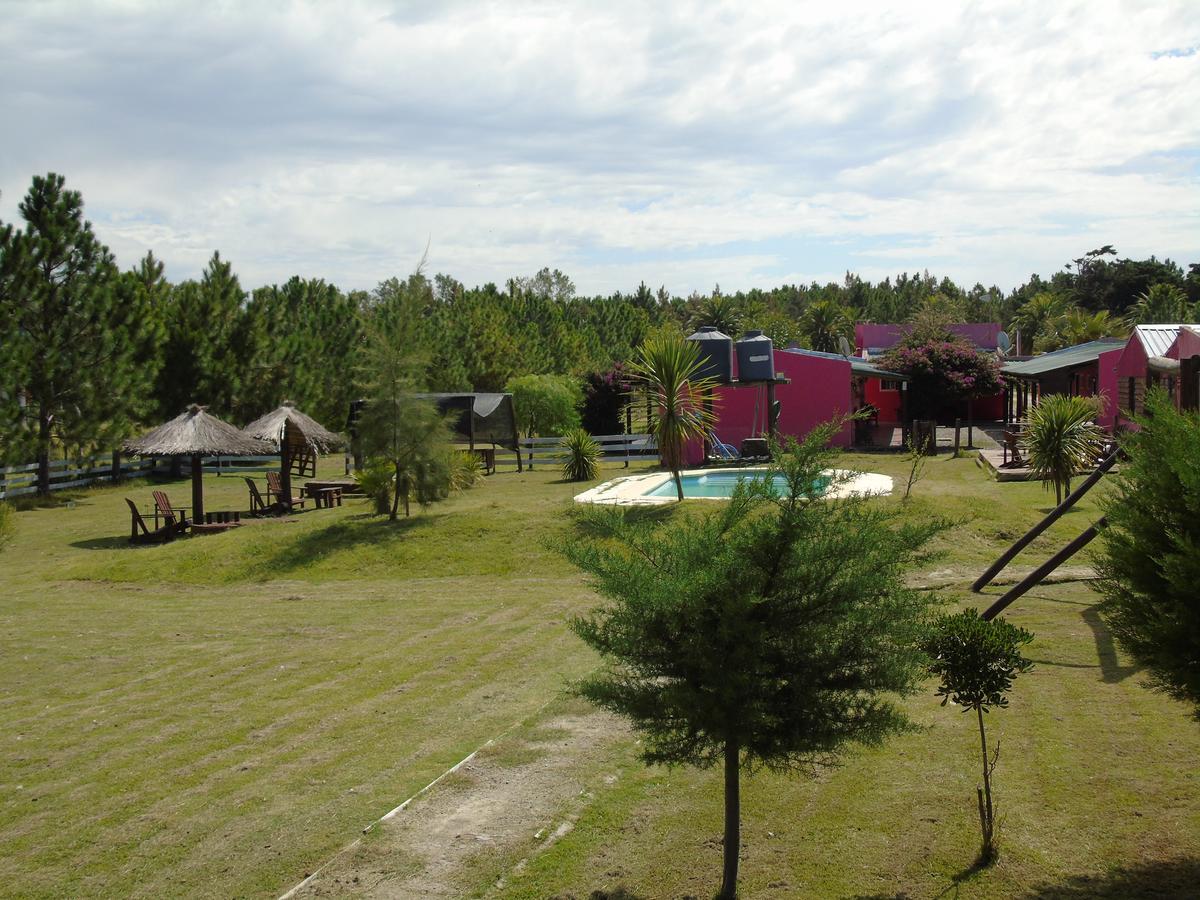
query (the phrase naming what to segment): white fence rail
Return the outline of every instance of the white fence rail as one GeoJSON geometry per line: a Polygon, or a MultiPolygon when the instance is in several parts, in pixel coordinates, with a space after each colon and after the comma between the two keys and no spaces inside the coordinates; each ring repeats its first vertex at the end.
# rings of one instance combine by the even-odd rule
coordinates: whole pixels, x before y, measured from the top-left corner
{"type": "MultiPolygon", "coordinates": [[[[658,447],[651,434],[629,434],[625,435],[598,435],[592,437],[600,447],[602,459],[607,461],[640,462],[658,462],[658,447]]],[[[560,465],[568,456],[561,437],[540,438],[522,438],[519,442],[523,464],[527,467],[536,469],[537,465],[560,465]]],[[[515,469],[517,465],[516,454],[506,454],[502,456],[497,452],[496,463],[498,469],[515,469]]]]}
{"type": "MultiPolygon", "coordinates": [[[[51,460],[49,464],[50,490],[56,491],[112,481],[114,472],[113,456],[105,454],[77,460],[51,460]]],[[[0,468],[0,500],[37,493],[38,463],[29,463],[0,468]]],[[[146,477],[155,467],[155,459],[122,459],[119,463],[122,478],[146,477]]]]}

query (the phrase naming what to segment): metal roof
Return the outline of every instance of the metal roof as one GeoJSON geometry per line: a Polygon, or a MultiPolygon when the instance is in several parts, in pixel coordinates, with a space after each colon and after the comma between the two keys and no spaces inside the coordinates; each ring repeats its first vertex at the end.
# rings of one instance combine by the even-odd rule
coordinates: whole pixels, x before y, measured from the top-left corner
{"type": "Polygon", "coordinates": [[[850,362],[852,374],[857,375],[902,381],[909,381],[909,376],[881,369],[868,361],[856,356],[846,356],[836,353],[830,353],[800,348],[777,348],[775,352],[781,352],[798,355],[850,362]]]}
{"type": "Polygon", "coordinates": [[[1093,362],[1103,353],[1124,346],[1125,341],[1120,339],[1103,339],[1073,346],[1042,354],[1027,360],[1005,364],[1002,368],[1002,375],[1019,378],[1035,378],[1042,375],[1075,367],[1093,362]]]}
{"type": "Polygon", "coordinates": [[[1134,332],[1141,342],[1148,356],[1165,356],[1167,352],[1176,339],[1183,324],[1150,324],[1136,326],[1134,332]]]}

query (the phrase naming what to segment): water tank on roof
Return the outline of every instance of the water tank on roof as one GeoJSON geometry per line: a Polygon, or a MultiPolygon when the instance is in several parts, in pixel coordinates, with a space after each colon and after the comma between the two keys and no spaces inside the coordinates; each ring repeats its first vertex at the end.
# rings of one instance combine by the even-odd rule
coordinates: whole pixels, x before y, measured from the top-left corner
{"type": "Polygon", "coordinates": [[[735,346],[738,364],[738,376],[740,381],[764,381],[773,379],[775,375],[772,340],[760,330],[753,330],[745,333],[735,346]]]}
{"type": "Polygon", "coordinates": [[[732,379],[733,339],[711,326],[704,326],[686,339],[698,345],[701,363],[698,376],[713,378],[722,383],[729,383],[732,379]]]}

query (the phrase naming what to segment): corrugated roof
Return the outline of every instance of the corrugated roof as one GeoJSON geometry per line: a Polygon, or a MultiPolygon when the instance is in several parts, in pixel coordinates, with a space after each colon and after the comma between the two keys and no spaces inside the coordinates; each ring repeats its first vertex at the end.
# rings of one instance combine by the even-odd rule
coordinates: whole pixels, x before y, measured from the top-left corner
{"type": "Polygon", "coordinates": [[[1135,326],[1135,332],[1145,349],[1148,356],[1164,356],[1177,337],[1182,324],[1149,324],[1135,326]]]}
{"type": "Polygon", "coordinates": [[[835,360],[848,361],[851,366],[852,374],[903,381],[909,381],[909,376],[881,369],[873,364],[857,356],[845,356],[841,354],[818,351],[800,348],[780,348],[775,351],[798,355],[835,360]]]}
{"type": "Polygon", "coordinates": [[[1002,374],[1008,376],[1030,378],[1061,370],[1075,367],[1095,361],[1101,353],[1124,346],[1125,341],[1120,339],[1102,339],[1061,349],[1040,355],[1028,360],[1008,363],[1002,367],[1002,374]]]}

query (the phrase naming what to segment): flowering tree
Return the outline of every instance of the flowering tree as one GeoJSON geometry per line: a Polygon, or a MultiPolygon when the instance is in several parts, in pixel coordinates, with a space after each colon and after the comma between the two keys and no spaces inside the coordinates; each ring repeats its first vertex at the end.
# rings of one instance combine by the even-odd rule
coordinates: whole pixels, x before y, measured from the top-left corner
{"type": "Polygon", "coordinates": [[[910,411],[915,418],[934,418],[957,411],[964,401],[993,395],[1001,389],[999,362],[994,356],[980,351],[967,341],[948,332],[937,334],[924,334],[914,331],[878,360],[881,368],[909,375],[910,411]]]}

